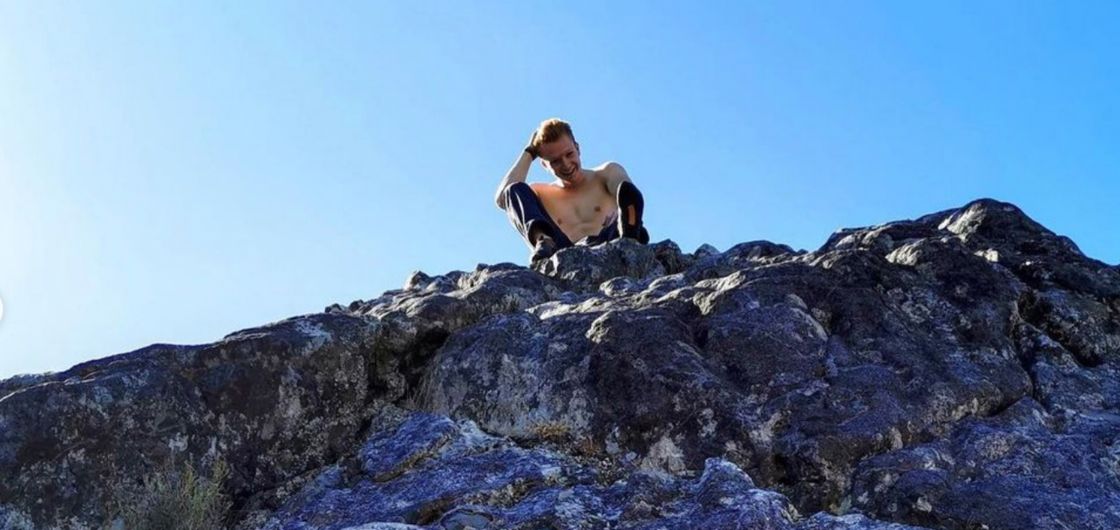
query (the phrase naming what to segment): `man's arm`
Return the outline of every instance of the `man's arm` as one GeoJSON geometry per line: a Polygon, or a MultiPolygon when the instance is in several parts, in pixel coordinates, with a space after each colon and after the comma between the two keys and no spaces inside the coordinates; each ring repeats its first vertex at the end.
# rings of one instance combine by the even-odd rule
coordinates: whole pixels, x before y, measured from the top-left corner
{"type": "Polygon", "coordinates": [[[604,182],[609,194],[617,199],[619,186],[624,182],[631,182],[630,178],[623,167],[616,162],[611,161],[606,163],[604,168],[605,180],[604,182]]]}
{"type": "Polygon", "coordinates": [[[533,158],[528,152],[522,151],[517,160],[509,170],[501,182],[496,192],[495,199],[496,206],[500,209],[505,210],[506,206],[504,192],[507,186],[513,183],[526,181],[528,172],[532,165],[533,158]]]}

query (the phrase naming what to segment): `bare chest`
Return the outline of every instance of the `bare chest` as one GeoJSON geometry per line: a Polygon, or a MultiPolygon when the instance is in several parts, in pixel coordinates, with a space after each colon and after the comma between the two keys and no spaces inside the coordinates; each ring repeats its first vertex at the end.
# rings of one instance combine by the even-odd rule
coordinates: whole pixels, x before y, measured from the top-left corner
{"type": "Polygon", "coordinates": [[[572,191],[556,188],[545,190],[539,193],[543,205],[556,224],[574,241],[586,236],[598,234],[602,227],[614,220],[617,214],[616,202],[603,186],[595,185],[572,191]]]}

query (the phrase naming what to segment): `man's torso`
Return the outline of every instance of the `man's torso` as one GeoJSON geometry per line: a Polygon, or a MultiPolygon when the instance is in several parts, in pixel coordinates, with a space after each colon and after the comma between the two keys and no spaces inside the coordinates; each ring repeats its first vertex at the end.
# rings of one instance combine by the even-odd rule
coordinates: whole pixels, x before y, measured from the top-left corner
{"type": "Polygon", "coordinates": [[[617,219],[617,207],[616,200],[607,190],[605,164],[595,168],[583,170],[587,180],[576,189],[567,189],[551,183],[532,183],[531,186],[549,215],[570,240],[575,242],[587,236],[599,234],[602,229],[617,219]]]}

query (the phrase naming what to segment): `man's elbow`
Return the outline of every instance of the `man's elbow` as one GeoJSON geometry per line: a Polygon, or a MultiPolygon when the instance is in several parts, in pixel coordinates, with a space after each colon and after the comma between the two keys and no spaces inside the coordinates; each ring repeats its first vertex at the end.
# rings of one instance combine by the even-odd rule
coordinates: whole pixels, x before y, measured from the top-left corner
{"type": "Polygon", "coordinates": [[[504,210],[506,202],[505,197],[505,188],[499,188],[494,197],[494,202],[498,209],[504,210]]]}
{"type": "Polygon", "coordinates": [[[507,201],[507,195],[509,192],[509,184],[498,189],[494,198],[495,204],[498,209],[503,211],[506,209],[507,201]]]}

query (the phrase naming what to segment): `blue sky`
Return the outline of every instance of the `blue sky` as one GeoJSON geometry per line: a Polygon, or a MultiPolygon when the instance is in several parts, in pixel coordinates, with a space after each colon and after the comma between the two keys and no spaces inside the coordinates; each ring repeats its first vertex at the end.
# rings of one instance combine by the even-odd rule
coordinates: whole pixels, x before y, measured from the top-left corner
{"type": "MultiPolygon", "coordinates": [[[[1075,240],[1086,254],[1111,264],[1120,262],[1115,206],[1120,203],[1120,2],[827,2],[566,2],[553,5],[519,2],[0,2],[0,228],[0,376],[62,370],[76,363],[161,342],[192,344],[218,340],[226,333],[398,288],[412,270],[439,273],[505,261],[524,263],[529,252],[491,198],[537,122],[556,115],[572,123],[587,167],[612,159],[622,164],[646,197],[646,222],[654,241],[671,238],[687,252],[706,242],[721,248],[760,238],[815,250],[834,229],[911,218],[987,196],[1016,203],[1042,224],[1075,240]]],[[[546,180],[546,172],[536,165],[529,180],[546,180]]]]}

